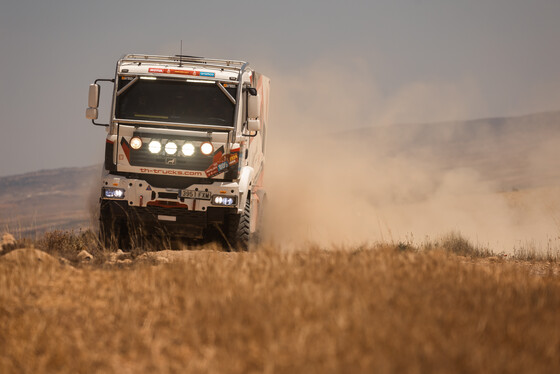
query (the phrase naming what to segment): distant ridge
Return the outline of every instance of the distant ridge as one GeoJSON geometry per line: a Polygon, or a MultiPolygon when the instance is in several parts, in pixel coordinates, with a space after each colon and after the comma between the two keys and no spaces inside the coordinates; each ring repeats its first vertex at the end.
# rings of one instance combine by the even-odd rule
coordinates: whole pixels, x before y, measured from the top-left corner
{"type": "MultiPolygon", "coordinates": [[[[14,186],[26,187],[29,183],[34,184],[38,183],[53,186],[59,185],[68,182],[69,179],[74,180],[73,177],[100,172],[100,165],[92,165],[85,167],[69,167],[52,169],[48,169],[13,175],[0,177],[0,187],[16,187],[14,186]]],[[[0,196],[2,195],[2,191],[0,191],[0,196]]]]}
{"type": "Polygon", "coordinates": [[[409,146],[414,145],[417,141],[431,145],[435,142],[458,141],[467,141],[489,136],[509,138],[513,135],[505,132],[546,134],[548,130],[560,128],[560,111],[555,111],[511,117],[497,117],[460,121],[451,121],[427,123],[403,123],[386,126],[366,127],[337,133],[336,135],[352,139],[364,136],[367,140],[371,136],[375,139],[390,140],[399,145],[405,144],[409,146]]]}
{"type": "Polygon", "coordinates": [[[435,126],[444,125],[463,124],[467,125],[481,123],[500,124],[506,122],[542,122],[555,121],[560,119],[560,110],[556,111],[548,111],[533,113],[511,116],[503,116],[483,117],[466,120],[444,121],[439,121],[416,123],[404,123],[394,124],[397,126],[419,126],[426,125],[435,126]]]}
{"type": "Polygon", "coordinates": [[[527,188],[560,183],[560,111],[554,111],[513,117],[493,118],[433,123],[413,124],[400,124],[389,126],[363,128],[336,134],[337,138],[343,141],[361,144],[366,143],[376,150],[375,155],[410,158],[435,165],[443,170],[458,168],[472,168],[481,174],[484,179],[495,182],[503,189],[527,188]]]}

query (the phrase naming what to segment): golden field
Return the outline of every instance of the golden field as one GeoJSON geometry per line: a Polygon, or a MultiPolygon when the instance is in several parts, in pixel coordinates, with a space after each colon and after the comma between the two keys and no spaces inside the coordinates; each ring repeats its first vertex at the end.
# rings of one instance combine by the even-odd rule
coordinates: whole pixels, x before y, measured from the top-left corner
{"type": "Polygon", "coordinates": [[[178,258],[166,264],[157,256],[148,257],[133,253],[134,260],[113,264],[98,259],[109,254],[99,251],[93,264],[61,264],[55,256],[39,255],[33,250],[17,250],[0,257],[0,373],[349,373],[551,373],[560,371],[560,266],[557,257],[532,261],[495,256],[475,250],[458,236],[437,244],[418,248],[405,244],[365,246],[351,249],[304,248],[288,251],[266,248],[247,253],[228,253],[210,249],[172,253],[178,258]]]}

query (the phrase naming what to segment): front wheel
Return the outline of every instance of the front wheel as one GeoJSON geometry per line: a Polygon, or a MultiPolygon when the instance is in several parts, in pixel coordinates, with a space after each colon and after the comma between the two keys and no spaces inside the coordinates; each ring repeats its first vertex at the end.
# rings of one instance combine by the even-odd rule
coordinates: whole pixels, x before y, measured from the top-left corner
{"type": "Polygon", "coordinates": [[[262,239],[264,222],[263,218],[266,201],[266,193],[258,193],[254,196],[249,192],[243,212],[239,214],[230,215],[226,220],[224,230],[227,243],[226,243],[230,250],[241,251],[248,251],[256,247],[262,239]]]}
{"type": "Polygon", "coordinates": [[[250,197],[248,196],[243,213],[241,214],[239,223],[236,234],[237,244],[240,250],[244,251],[248,251],[251,237],[251,208],[250,197]]]}
{"type": "Polygon", "coordinates": [[[233,251],[248,251],[251,237],[250,227],[251,217],[251,208],[250,197],[248,197],[242,214],[233,214],[228,216],[225,223],[224,231],[227,247],[233,251]]]}
{"type": "Polygon", "coordinates": [[[106,218],[102,213],[100,221],[99,234],[99,239],[102,246],[106,249],[114,250],[120,248],[124,250],[128,250],[130,246],[129,234],[128,229],[126,222],[122,222],[116,221],[107,217],[106,218]]]}

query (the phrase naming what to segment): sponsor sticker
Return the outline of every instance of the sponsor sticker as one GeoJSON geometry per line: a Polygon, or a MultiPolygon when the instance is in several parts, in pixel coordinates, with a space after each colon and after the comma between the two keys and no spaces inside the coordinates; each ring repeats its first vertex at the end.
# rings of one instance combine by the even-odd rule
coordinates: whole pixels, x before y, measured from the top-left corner
{"type": "Polygon", "coordinates": [[[215,157],[214,162],[210,166],[205,172],[207,177],[210,178],[222,173],[226,171],[230,167],[235,165],[239,162],[239,158],[238,153],[233,153],[229,154],[225,154],[220,157],[215,157]]]}
{"type": "Polygon", "coordinates": [[[203,72],[191,70],[174,69],[166,68],[150,68],[149,67],[148,72],[152,73],[169,74],[181,75],[196,76],[211,77],[215,77],[215,73],[211,72],[203,72]]]}
{"type": "Polygon", "coordinates": [[[204,173],[201,171],[178,170],[159,169],[145,168],[144,168],[140,168],[140,173],[145,173],[163,175],[189,176],[204,177],[204,173]]]}

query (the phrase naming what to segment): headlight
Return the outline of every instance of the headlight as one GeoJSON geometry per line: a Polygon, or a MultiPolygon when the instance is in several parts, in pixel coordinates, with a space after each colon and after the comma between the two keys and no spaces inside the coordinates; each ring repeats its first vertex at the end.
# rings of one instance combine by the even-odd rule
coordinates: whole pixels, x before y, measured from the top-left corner
{"type": "Polygon", "coordinates": [[[155,140],[150,142],[148,147],[150,152],[154,154],[159,153],[161,150],[161,144],[159,141],[155,141],[155,140]]]}
{"type": "Polygon", "coordinates": [[[103,191],[103,197],[107,198],[120,199],[124,198],[124,189],[116,188],[104,188],[103,191]]]}
{"type": "Polygon", "coordinates": [[[141,148],[142,146],[142,142],[141,138],[137,137],[133,137],[130,142],[130,145],[132,149],[137,150],[141,148]]]}
{"type": "Polygon", "coordinates": [[[185,143],[182,147],[182,153],[186,156],[191,156],[194,154],[195,150],[195,148],[193,144],[189,143],[185,143]]]}
{"type": "Polygon", "coordinates": [[[213,151],[213,147],[212,143],[208,142],[203,142],[205,143],[202,143],[200,148],[202,153],[205,155],[210,155],[213,151]]]}
{"type": "Polygon", "coordinates": [[[236,204],[237,200],[237,196],[232,196],[214,195],[212,198],[211,203],[214,205],[229,206],[233,206],[236,204]]]}
{"type": "Polygon", "coordinates": [[[172,155],[176,153],[177,151],[177,144],[173,142],[167,142],[165,146],[165,152],[170,155],[172,155]]]}

